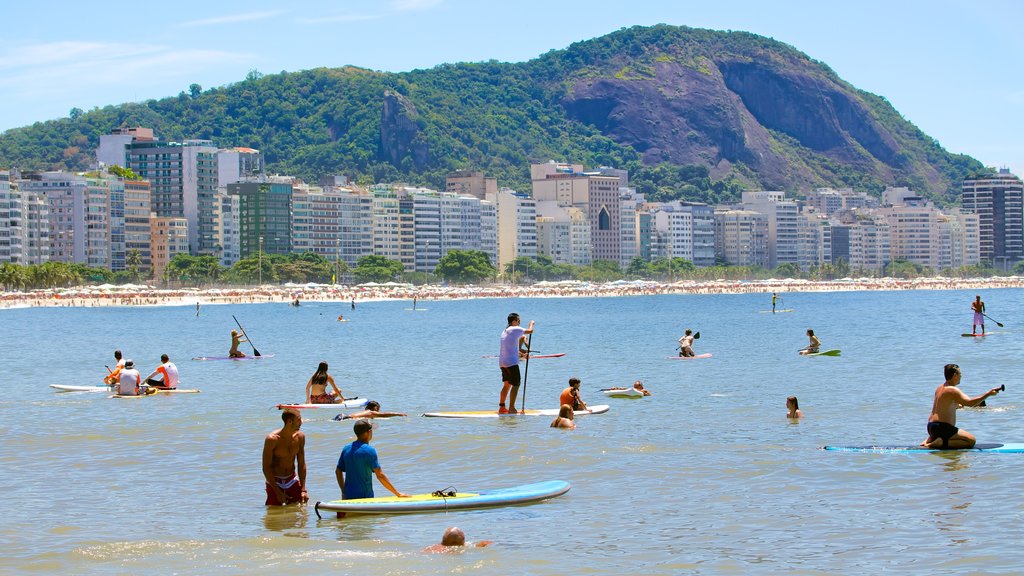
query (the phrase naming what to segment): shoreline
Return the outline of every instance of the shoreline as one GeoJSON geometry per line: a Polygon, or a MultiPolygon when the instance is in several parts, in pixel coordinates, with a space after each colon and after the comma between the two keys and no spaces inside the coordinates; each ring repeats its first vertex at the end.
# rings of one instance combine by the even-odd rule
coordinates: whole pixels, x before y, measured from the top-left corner
{"type": "Polygon", "coordinates": [[[601,284],[591,284],[574,281],[544,282],[527,286],[504,285],[466,286],[380,284],[348,285],[289,285],[234,288],[186,289],[158,289],[147,287],[83,287],[0,293],[0,309],[51,307],[169,306],[273,303],[306,302],[363,303],[396,300],[450,300],[492,298],[560,298],[642,296],[669,294],[726,294],[901,290],[947,290],[1024,288],[1024,277],[1011,276],[986,278],[920,278],[909,280],[890,278],[869,278],[813,281],[798,279],[775,279],[751,281],[682,281],[671,283],[648,281],[619,281],[601,284]]]}

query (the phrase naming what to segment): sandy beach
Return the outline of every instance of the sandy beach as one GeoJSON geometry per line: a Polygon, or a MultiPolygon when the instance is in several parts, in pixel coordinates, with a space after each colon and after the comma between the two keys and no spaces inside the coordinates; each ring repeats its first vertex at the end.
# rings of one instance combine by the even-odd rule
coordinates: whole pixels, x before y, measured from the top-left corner
{"type": "Polygon", "coordinates": [[[296,284],[231,287],[163,289],[139,285],[107,285],[0,293],[0,308],[52,307],[149,306],[202,305],[254,303],[321,302],[357,303],[399,299],[444,300],[479,298],[546,298],[639,296],[665,294],[710,294],[779,293],[890,290],[950,290],[1016,288],[1024,287],[1024,277],[1010,276],[966,279],[937,277],[912,279],[870,278],[813,281],[798,279],[683,281],[668,283],[639,280],[594,284],[575,281],[543,282],[531,285],[512,285],[500,284],[477,286],[410,285],[397,283],[349,285],[296,284]]]}

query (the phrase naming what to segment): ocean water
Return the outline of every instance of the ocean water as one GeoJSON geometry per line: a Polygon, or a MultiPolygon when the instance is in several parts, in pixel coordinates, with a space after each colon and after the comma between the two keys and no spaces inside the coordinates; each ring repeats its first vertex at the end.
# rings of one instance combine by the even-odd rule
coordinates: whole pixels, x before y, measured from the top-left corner
{"type": "MultiPolygon", "coordinates": [[[[975,453],[895,454],[824,452],[824,444],[907,444],[922,441],[933,392],[948,361],[963,367],[962,389],[972,396],[1003,383],[1008,388],[985,409],[962,410],[958,422],[984,442],[1024,442],[1021,330],[1024,291],[1008,289],[980,292],[993,316],[1007,325],[986,339],[968,339],[972,291],[786,293],[782,305],[793,313],[768,315],[769,295],[689,295],[609,298],[420,301],[415,312],[408,302],[342,304],[208,306],[197,319],[193,307],[0,310],[1,461],[8,483],[0,540],[1,572],[99,574],[155,573],[521,574],[992,573],[1021,572],[1024,556],[1012,543],[1024,541],[1024,455],[975,453]],[[404,493],[428,492],[450,486],[466,492],[551,479],[568,480],[573,490],[561,497],[534,505],[458,513],[318,519],[312,507],[266,508],[260,462],[263,437],[281,423],[275,403],[302,401],[305,382],[323,359],[346,395],[367,396],[410,417],[382,420],[373,440],[386,474],[404,493]],[[591,404],[611,404],[609,413],[578,418],[576,431],[551,430],[549,417],[462,421],[419,417],[425,411],[495,408],[501,381],[494,354],[509,311],[537,321],[532,347],[543,353],[566,352],[565,358],[531,361],[524,395],[530,408],[552,408],[570,376],[581,377],[583,398],[591,404]],[[114,400],[101,393],[55,393],[48,384],[97,384],[118,346],[148,374],[164,351],[179,365],[183,387],[203,389],[201,394],[114,400]],[[191,356],[226,354],[236,315],[267,359],[255,362],[192,362],[191,356]],[[452,524],[463,528],[470,540],[493,540],[493,546],[445,555],[422,554],[452,524]],[[687,362],[667,360],[685,328],[701,331],[695,349],[714,358],[687,362]],[[799,357],[806,328],[814,328],[826,348],[841,348],[842,357],[799,357]],[[636,400],[604,398],[599,388],[628,385],[641,378],[654,396],[636,400]],[[806,417],[795,424],[785,419],[785,398],[797,394],[806,417]]],[[[310,501],[339,498],[333,468],[341,448],[352,439],[351,422],[335,422],[329,412],[304,416],[310,501]]]]}

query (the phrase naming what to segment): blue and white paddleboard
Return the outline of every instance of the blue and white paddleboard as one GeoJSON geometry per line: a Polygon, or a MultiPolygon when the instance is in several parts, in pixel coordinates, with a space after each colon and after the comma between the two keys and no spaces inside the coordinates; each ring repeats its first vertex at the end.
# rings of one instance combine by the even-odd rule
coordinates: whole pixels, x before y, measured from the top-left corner
{"type": "Polygon", "coordinates": [[[873,446],[869,445],[857,446],[824,446],[823,450],[853,452],[936,452],[983,452],[1006,453],[1024,453],[1024,443],[980,443],[969,449],[960,449],[942,450],[922,447],[917,445],[909,445],[873,446]]]}
{"type": "Polygon", "coordinates": [[[563,481],[546,481],[508,488],[470,493],[458,493],[454,496],[436,496],[432,494],[419,494],[404,498],[390,496],[386,497],[316,502],[315,509],[352,514],[405,514],[475,509],[500,507],[532,503],[559,496],[570,490],[570,483],[563,481]]]}
{"type": "Polygon", "coordinates": [[[329,404],[278,404],[275,408],[282,409],[332,409],[336,410],[340,408],[364,408],[369,402],[368,398],[352,397],[340,402],[329,404]]]}

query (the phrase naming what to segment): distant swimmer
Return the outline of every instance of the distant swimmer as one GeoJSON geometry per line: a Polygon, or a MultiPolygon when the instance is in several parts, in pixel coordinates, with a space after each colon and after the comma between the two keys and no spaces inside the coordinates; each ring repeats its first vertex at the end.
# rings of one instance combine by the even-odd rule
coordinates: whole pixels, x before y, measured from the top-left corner
{"type": "Polygon", "coordinates": [[[520,316],[514,312],[507,316],[507,326],[500,336],[499,363],[503,384],[499,398],[499,407],[498,414],[516,414],[515,405],[521,380],[519,365],[520,358],[519,352],[526,335],[534,333],[534,321],[530,321],[528,328],[523,329],[520,325],[520,316]],[[509,402],[507,409],[505,402],[508,396],[509,402]]]}
{"type": "Polygon", "coordinates": [[[569,386],[560,393],[559,405],[569,405],[572,410],[586,410],[587,406],[580,396],[580,390],[581,382],[578,377],[571,377],[568,382],[569,386]]]}
{"type": "Polygon", "coordinates": [[[948,364],[943,368],[946,381],[935,390],[932,410],[927,423],[928,438],[920,445],[935,449],[961,449],[974,447],[976,439],[972,434],[956,427],[956,410],[960,407],[970,407],[979,406],[987,398],[999,393],[1004,387],[993,388],[980,396],[970,398],[957,387],[961,379],[961,374],[958,364],[948,364]]]}
{"type": "Polygon", "coordinates": [[[459,551],[469,547],[484,547],[493,543],[487,540],[467,544],[465,540],[465,535],[463,531],[456,527],[450,527],[445,531],[439,544],[435,544],[424,549],[424,552],[431,553],[450,553],[459,551]]]}
{"type": "Polygon", "coordinates": [[[298,298],[295,298],[291,303],[291,305],[295,307],[299,307],[300,306],[300,302],[298,298]]]}
{"type": "Polygon", "coordinates": [[[572,406],[567,404],[560,405],[560,407],[558,416],[551,423],[550,427],[554,428],[573,429],[576,427],[574,420],[574,412],[572,406]]]}
{"type": "Polygon", "coordinates": [[[772,311],[773,315],[776,311],[776,307],[777,301],[779,299],[776,292],[773,292],[772,294],[771,303],[772,307],[772,311]]]}
{"type": "Polygon", "coordinates": [[[108,385],[113,385],[119,382],[119,374],[125,365],[125,361],[122,356],[122,353],[120,349],[115,349],[113,354],[116,361],[115,368],[110,372],[108,367],[109,374],[104,378],[104,383],[108,385]]]}
{"type": "Polygon", "coordinates": [[[815,336],[813,329],[809,329],[805,332],[809,339],[809,343],[807,347],[799,351],[800,355],[813,354],[818,353],[820,349],[821,343],[819,339],[815,336]]]}
{"type": "Polygon", "coordinates": [[[334,379],[328,372],[328,362],[321,361],[315,373],[310,378],[307,383],[305,391],[306,401],[307,404],[331,404],[345,401],[344,398],[336,384],[334,379]],[[332,386],[333,392],[327,392],[328,385],[332,386]]]}
{"type": "Polygon", "coordinates": [[[135,396],[140,394],[141,374],[135,369],[133,361],[129,359],[124,362],[123,368],[119,372],[119,380],[117,384],[115,394],[123,396],[135,396]]]}
{"type": "Polygon", "coordinates": [[[156,368],[151,374],[144,379],[144,383],[151,387],[157,388],[163,390],[171,390],[176,389],[179,381],[179,375],[178,370],[175,364],[169,360],[168,354],[161,354],[161,365],[156,368]],[[155,378],[159,375],[159,379],[155,378]]]}
{"type": "Polygon", "coordinates": [[[686,329],[684,335],[679,340],[679,357],[694,357],[695,354],[692,348],[695,337],[690,329],[686,329]]]}
{"type": "Polygon", "coordinates": [[[347,320],[345,320],[343,315],[339,315],[337,318],[337,321],[340,322],[344,322],[347,320]]]}
{"type": "Polygon", "coordinates": [[[379,402],[371,400],[366,405],[365,409],[361,411],[352,413],[348,415],[340,415],[333,418],[336,420],[359,419],[386,418],[393,417],[406,417],[407,413],[391,412],[386,412],[382,411],[379,402]]]}
{"type": "Polygon", "coordinates": [[[229,357],[234,358],[239,358],[246,357],[244,353],[238,350],[239,344],[248,340],[242,338],[236,330],[231,330],[231,348],[229,352],[229,357]]]}
{"type": "Polygon", "coordinates": [[[789,396],[786,401],[786,406],[788,411],[787,418],[794,419],[798,419],[803,417],[803,413],[799,408],[798,400],[796,396],[789,396]]]}
{"type": "Polygon", "coordinates": [[[974,312],[972,328],[972,334],[977,334],[977,325],[981,325],[981,334],[985,335],[985,326],[984,322],[985,316],[985,304],[981,299],[980,295],[976,295],[976,300],[971,303],[971,308],[974,312]]]}
{"type": "Polygon", "coordinates": [[[644,387],[643,383],[639,379],[633,383],[632,388],[619,387],[615,387],[604,389],[602,390],[609,391],[624,391],[632,389],[642,393],[643,396],[651,396],[651,392],[644,387]]]}
{"type": "Polygon", "coordinates": [[[306,466],[304,452],[305,438],[304,433],[300,431],[302,420],[301,416],[296,410],[286,409],[281,412],[283,427],[268,434],[265,439],[262,458],[262,468],[264,476],[267,497],[265,505],[283,505],[293,503],[305,503],[308,499],[306,488],[306,466]]]}

